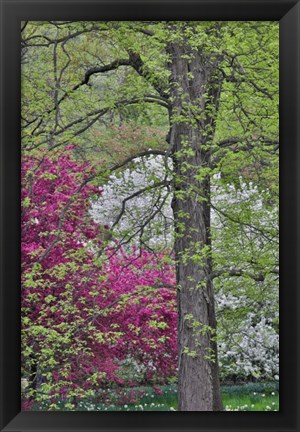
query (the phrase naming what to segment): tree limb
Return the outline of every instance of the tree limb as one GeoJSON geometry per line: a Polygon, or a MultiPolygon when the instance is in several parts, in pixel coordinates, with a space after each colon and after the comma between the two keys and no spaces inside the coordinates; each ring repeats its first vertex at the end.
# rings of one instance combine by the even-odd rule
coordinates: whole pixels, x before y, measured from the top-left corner
{"type": "Polygon", "coordinates": [[[126,203],[130,200],[152,189],[162,186],[166,186],[169,182],[168,182],[165,180],[163,180],[163,181],[155,183],[139,190],[131,195],[126,197],[122,202],[122,206],[119,214],[118,215],[111,228],[114,228],[118,223],[122,217],[125,212],[126,207],[126,203]]]}
{"type": "MultiPolygon", "coordinates": [[[[231,267],[229,268],[225,268],[218,270],[213,271],[209,276],[210,280],[219,277],[223,275],[227,275],[232,277],[235,276],[235,277],[246,276],[258,282],[263,282],[265,279],[265,274],[261,272],[256,274],[254,273],[249,272],[241,268],[237,267],[231,267]]],[[[280,270],[276,269],[272,269],[269,273],[277,274],[278,276],[280,270]]]]}

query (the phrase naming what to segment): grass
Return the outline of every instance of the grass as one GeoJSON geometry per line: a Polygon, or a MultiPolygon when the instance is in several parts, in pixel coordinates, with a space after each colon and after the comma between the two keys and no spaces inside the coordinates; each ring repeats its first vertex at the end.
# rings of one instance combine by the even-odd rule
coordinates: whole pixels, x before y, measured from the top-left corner
{"type": "MultiPolygon", "coordinates": [[[[59,400],[56,404],[57,408],[54,410],[68,411],[66,410],[87,411],[177,411],[177,386],[174,384],[161,386],[141,386],[133,388],[125,388],[101,390],[96,394],[88,399],[78,401],[75,408],[71,401],[66,401],[59,400]]],[[[279,411],[279,385],[277,381],[276,383],[249,383],[241,385],[222,386],[222,398],[225,411],[279,411]]],[[[46,402],[41,406],[36,406],[31,409],[35,410],[48,410],[50,405],[46,402]]]]}
{"type": "Polygon", "coordinates": [[[267,383],[263,384],[259,383],[258,384],[250,383],[238,386],[224,386],[222,389],[222,397],[224,409],[228,411],[279,411],[279,384],[278,383],[267,383]]]}
{"type": "MultiPolygon", "coordinates": [[[[278,383],[254,384],[249,383],[237,386],[222,386],[222,398],[225,411],[279,411],[279,400],[278,383]]],[[[88,407],[85,402],[80,403],[79,409],[87,410],[106,411],[177,411],[177,389],[175,385],[161,386],[157,389],[150,387],[140,387],[128,390],[128,392],[140,392],[141,396],[133,403],[127,403],[121,404],[117,397],[112,395],[110,404],[95,404],[91,403],[88,407]]]]}
{"type": "Polygon", "coordinates": [[[264,395],[264,394],[232,396],[233,395],[223,395],[223,404],[226,411],[279,411],[279,402],[278,393],[273,395],[264,395]]]}

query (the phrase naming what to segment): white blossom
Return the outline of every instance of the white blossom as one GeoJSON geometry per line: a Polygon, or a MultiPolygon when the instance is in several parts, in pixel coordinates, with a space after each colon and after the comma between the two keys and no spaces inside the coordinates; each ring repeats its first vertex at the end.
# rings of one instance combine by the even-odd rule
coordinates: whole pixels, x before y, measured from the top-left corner
{"type": "MultiPolygon", "coordinates": [[[[217,314],[219,312],[218,332],[220,337],[219,354],[222,377],[253,377],[263,379],[273,378],[278,379],[279,361],[279,337],[272,320],[278,320],[278,283],[271,274],[262,281],[240,278],[220,278],[215,282],[217,314]],[[256,299],[260,297],[262,305],[258,309],[256,299]],[[231,313],[235,314],[232,322],[231,313]]],[[[120,242],[131,237],[129,244],[133,244],[143,239],[147,245],[154,248],[169,247],[173,244],[173,215],[171,205],[172,195],[167,185],[159,186],[159,194],[153,192],[152,186],[158,183],[170,181],[172,164],[169,159],[167,166],[164,156],[152,156],[135,159],[132,167],[111,175],[107,183],[102,187],[103,193],[100,199],[92,203],[90,213],[95,221],[114,229],[114,235],[120,242]],[[146,226],[140,228],[156,211],[156,213],[146,226]],[[118,224],[114,226],[116,219],[120,218],[118,224]]],[[[262,236],[261,231],[266,228],[268,232],[278,230],[278,208],[274,206],[265,206],[262,197],[269,195],[267,190],[259,190],[257,186],[240,178],[238,187],[231,184],[225,184],[220,181],[221,176],[218,172],[212,179],[212,202],[211,221],[213,237],[213,251],[217,254],[216,265],[226,265],[231,272],[239,266],[246,274],[254,271],[249,264],[249,258],[252,253],[255,259],[270,257],[269,262],[278,261],[278,247],[262,236]],[[240,217],[241,211],[252,216],[246,225],[236,224],[230,220],[240,217]],[[227,212],[232,218],[226,217],[227,212]]],[[[138,365],[134,365],[137,373],[142,373],[138,365]]]]}

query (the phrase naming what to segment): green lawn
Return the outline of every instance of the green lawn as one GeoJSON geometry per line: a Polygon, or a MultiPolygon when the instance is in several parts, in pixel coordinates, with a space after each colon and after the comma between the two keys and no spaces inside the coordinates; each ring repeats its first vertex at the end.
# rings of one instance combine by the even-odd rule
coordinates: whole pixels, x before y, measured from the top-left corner
{"type": "Polygon", "coordinates": [[[279,411],[279,400],[278,393],[274,393],[274,395],[256,394],[249,395],[245,395],[241,394],[240,396],[236,395],[223,395],[223,404],[226,411],[279,411]]]}
{"type": "MultiPolygon", "coordinates": [[[[175,385],[161,386],[159,388],[147,387],[140,387],[126,390],[123,394],[122,400],[113,390],[109,395],[109,403],[103,404],[90,401],[88,402],[79,402],[77,409],[82,410],[105,411],[177,411],[177,390],[175,385]],[[134,395],[135,402],[130,402],[132,395],[134,395]],[[122,401],[127,398],[130,401],[124,404],[122,401]]],[[[225,411],[279,411],[279,392],[278,383],[270,383],[254,384],[251,383],[237,386],[222,386],[222,397],[225,411]]]]}
{"type": "MultiPolygon", "coordinates": [[[[67,411],[71,410],[80,411],[177,411],[177,388],[176,384],[159,386],[142,386],[130,388],[113,388],[105,390],[101,390],[85,399],[77,400],[75,405],[73,400],[60,400],[56,402],[56,410],[67,411]]],[[[250,383],[238,385],[222,386],[222,398],[225,411],[279,411],[279,382],[272,382],[270,383],[250,383]]],[[[42,404],[34,404],[31,410],[49,410],[49,401],[45,400],[42,404]]]]}
{"type": "Polygon", "coordinates": [[[224,409],[228,411],[279,411],[279,382],[273,383],[250,383],[242,385],[232,386],[222,386],[222,397],[224,409]]]}

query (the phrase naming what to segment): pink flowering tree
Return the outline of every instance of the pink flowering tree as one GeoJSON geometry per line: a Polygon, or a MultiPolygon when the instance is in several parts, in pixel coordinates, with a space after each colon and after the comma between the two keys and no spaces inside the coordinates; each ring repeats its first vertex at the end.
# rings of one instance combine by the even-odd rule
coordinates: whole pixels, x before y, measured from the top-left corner
{"type": "Polygon", "coordinates": [[[145,382],[165,382],[167,378],[176,374],[177,354],[176,336],[177,318],[174,285],[174,269],[164,254],[154,254],[144,251],[133,251],[127,254],[119,248],[105,247],[103,228],[92,220],[89,213],[91,196],[100,196],[101,190],[91,184],[97,172],[87,163],[78,163],[73,156],[73,147],[69,146],[64,152],[39,154],[39,160],[25,154],[22,159],[22,356],[23,377],[28,383],[24,395],[24,409],[29,408],[33,402],[46,404],[48,409],[57,409],[57,400],[68,399],[66,409],[73,409],[79,399],[109,386],[135,385],[135,380],[126,376],[126,364],[134,364],[140,371],[138,379],[145,382]]]}

